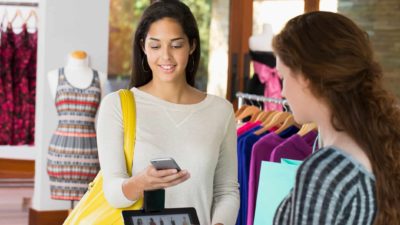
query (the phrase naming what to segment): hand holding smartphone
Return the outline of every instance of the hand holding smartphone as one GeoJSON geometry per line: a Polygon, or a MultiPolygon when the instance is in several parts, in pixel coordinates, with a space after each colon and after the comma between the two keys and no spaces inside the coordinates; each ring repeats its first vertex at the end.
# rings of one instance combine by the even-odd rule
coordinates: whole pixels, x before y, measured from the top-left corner
{"type": "Polygon", "coordinates": [[[150,161],[153,166],[158,170],[172,169],[176,169],[178,172],[182,170],[181,169],[174,159],[170,157],[165,157],[167,158],[159,158],[153,159],[150,161]]]}

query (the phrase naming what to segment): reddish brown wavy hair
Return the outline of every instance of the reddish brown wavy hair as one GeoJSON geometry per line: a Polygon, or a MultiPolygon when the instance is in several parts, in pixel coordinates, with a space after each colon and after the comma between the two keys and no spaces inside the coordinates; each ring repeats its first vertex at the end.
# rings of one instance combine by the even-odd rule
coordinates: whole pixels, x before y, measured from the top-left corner
{"type": "Polygon", "coordinates": [[[400,111],[395,98],[383,88],[382,80],[383,74],[380,66],[374,59],[372,48],[367,33],[360,29],[356,24],[346,17],[336,13],[326,12],[312,12],[292,18],[284,28],[273,40],[273,47],[276,55],[291,69],[302,74],[310,80],[312,93],[327,102],[332,112],[331,122],[336,130],[346,132],[362,147],[370,159],[376,179],[376,192],[378,211],[374,221],[376,225],[387,225],[400,224],[400,111]]]}

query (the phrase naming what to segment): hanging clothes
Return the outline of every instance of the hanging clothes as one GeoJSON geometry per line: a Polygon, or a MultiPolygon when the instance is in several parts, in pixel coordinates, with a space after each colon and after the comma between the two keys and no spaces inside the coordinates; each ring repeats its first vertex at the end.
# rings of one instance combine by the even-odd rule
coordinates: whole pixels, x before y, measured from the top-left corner
{"type": "Polygon", "coordinates": [[[59,71],[59,77],[55,101],[59,119],[58,126],[51,140],[48,153],[47,169],[50,179],[51,198],[63,200],[80,200],[86,191],[88,184],[92,181],[99,171],[99,166],[95,127],[95,118],[101,98],[100,80],[97,71],[93,71],[93,77],[91,85],[84,89],[77,88],[71,85],[66,78],[63,67],[59,71]]]}
{"type": "MultiPolygon", "coordinates": [[[[3,110],[2,106],[6,99],[6,94],[4,90],[3,77],[3,56],[2,58],[3,49],[1,43],[3,37],[3,33],[4,33],[2,28],[3,24],[0,24],[0,115],[3,115],[3,110]]],[[[0,132],[0,145],[4,145],[5,143],[4,133],[2,132],[0,132]]],[[[0,123],[0,128],[2,128],[5,121],[4,122],[1,118],[0,123]]]]}
{"type": "Polygon", "coordinates": [[[251,129],[261,124],[261,122],[257,121],[255,122],[248,122],[246,123],[242,126],[237,129],[237,136],[239,136],[245,133],[251,129]]]}
{"type": "Polygon", "coordinates": [[[27,30],[26,24],[22,25],[21,33],[15,33],[10,22],[7,22],[6,29],[3,29],[3,24],[1,24],[0,61],[0,113],[1,117],[0,122],[0,145],[34,145],[34,134],[36,83],[37,32],[30,34],[27,30]]]}
{"type": "Polygon", "coordinates": [[[248,178],[249,164],[251,153],[252,145],[257,142],[261,138],[269,132],[264,132],[263,134],[257,135],[254,134],[255,131],[261,128],[261,126],[257,126],[242,134],[238,139],[238,149],[237,147],[238,155],[238,178],[240,186],[240,205],[238,217],[236,225],[244,224],[246,223],[247,213],[247,204],[248,182],[248,178]]]}
{"type": "Polygon", "coordinates": [[[28,32],[28,44],[31,54],[28,66],[27,67],[27,73],[28,85],[29,93],[26,99],[27,110],[28,112],[27,123],[28,136],[27,134],[26,142],[29,146],[34,144],[35,128],[35,116],[36,94],[36,89],[37,67],[37,52],[38,34],[37,30],[32,33],[28,32]]]}
{"type": "MultiPolygon", "coordinates": [[[[264,96],[270,98],[282,99],[281,92],[282,90],[279,76],[276,69],[268,66],[264,64],[254,61],[253,63],[255,72],[256,72],[260,80],[265,86],[264,92],[264,96]]],[[[270,102],[265,102],[264,105],[264,110],[268,110],[269,111],[273,110],[282,111],[282,106],[281,104],[277,104],[270,102]]]]}
{"type": "MultiPolygon", "coordinates": [[[[257,75],[259,81],[263,86],[263,93],[264,97],[282,99],[281,92],[282,88],[281,81],[278,74],[276,68],[275,70],[276,64],[276,59],[272,52],[250,51],[250,55],[252,59],[255,75],[257,75]]],[[[282,111],[282,104],[277,104],[270,102],[264,102],[264,110],[269,111],[273,110],[282,111]]]]}
{"type": "Polygon", "coordinates": [[[14,40],[14,46],[15,50],[14,55],[14,64],[12,69],[13,77],[13,102],[14,106],[13,121],[12,145],[21,145],[28,144],[27,141],[30,132],[29,121],[31,118],[28,104],[30,97],[29,83],[28,79],[29,71],[28,65],[29,65],[32,53],[32,49],[29,48],[29,42],[26,24],[24,24],[22,28],[22,32],[18,34],[13,34],[14,40]]]}
{"type": "Polygon", "coordinates": [[[250,56],[252,60],[252,61],[256,61],[260,63],[262,63],[272,68],[275,68],[276,66],[276,58],[273,53],[274,52],[262,51],[250,51],[250,56]]]}
{"type": "Polygon", "coordinates": [[[14,46],[14,34],[11,27],[11,24],[9,23],[6,30],[2,32],[1,45],[2,71],[1,75],[3,87],[2,88],[4,94],[3,101],[1,104],[2,111],[0,123],[1,132],[0,133],[0,145],[12,145],[13,130],[13,126],[14,100],[14,86],[12,70],[13,72],[14,61],[13,63],[15,49],[14,46]]]}
{"type": "Polygon", "coordinates": [[[295,134],[287,139],[287,140],[276,147],[272,152],[269,161],[274,162],[280,162],[283,158],[295,160],[304,160],[308,156],[312,154],[312,147],[317,137],[317,131],[310,131],[303,137],[297,134],[295,134]]]}
{"type": "MultiPolygon", "coordinates": [[[[246,122],[237,127],[237,131],[238,137],[237,142],[238,172],[238,180],[240,184],[240,207],[236,225],[253,225],[256,206],[259,180],[262,161],[278,162],[282,159],[299,160],[303,160],[312,154],[312,147],[317,136],[317,131],[311,129],[307,132],[298,133],[300,128],[294,122],[290,125],[290,113],[272,112],[272,117],[264,117],[260,112],[254,111],[254,115],[257,115],[257,119],[261,119],[263,121],[246,122]],[[280,129],[282,125],[286,129],[280,129]],[[287,114],[287,117],[281,117],[287,114]],[[267,126],[270,129],[266,130],[267,126]]],[[[241,118],[239,115],[237,118],[241,118]]]]}
{"type": "Polygon", "coordinates": [[[281,158],[285,158],[295,160],[303,160],[312,154],[312,147],[317,135],[316,131],[308,132],[303,138],[296,134],[299,129],[293,125],[278,135],[274,133],[269,134],[258,141],[253,147],[250,165],[249,186],[248,198],[247,225],[253,225],[253,224],[259,181],[262,161],[279,162],[281,158]]]}

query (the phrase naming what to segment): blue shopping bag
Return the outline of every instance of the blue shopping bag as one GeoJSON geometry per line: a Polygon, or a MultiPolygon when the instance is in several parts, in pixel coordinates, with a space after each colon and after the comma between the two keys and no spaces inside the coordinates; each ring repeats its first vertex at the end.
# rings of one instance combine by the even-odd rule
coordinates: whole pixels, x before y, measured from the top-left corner
{"type": "Polygon", "coordinates": [[[298,167],[302,162],[302,161],[286,159],[282,159],[280,163],[265,161],[262,162],[260,174],[258,191],[257,195],[256,206],[254,221],[254,225],[271,225],[277,208],[284,198],[287,196],[294,185],[296,172],[298,167]]]}
{"type": "Polygon", "coordinates": [[[304,161],[290,159],[282,158],[281,161],[281,163],[286,164],[294,165],[298,166],[304,161]]]}

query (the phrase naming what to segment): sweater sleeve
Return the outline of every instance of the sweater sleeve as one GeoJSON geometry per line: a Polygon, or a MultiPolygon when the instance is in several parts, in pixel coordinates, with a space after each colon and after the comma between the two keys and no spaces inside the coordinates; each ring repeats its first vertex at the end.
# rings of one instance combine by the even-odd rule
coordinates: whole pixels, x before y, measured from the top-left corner
{"type": "Polygon", "coordinates": [[[226,128],[224,138],[220,147],[219,157],[214,177],[214,183],[213,187],[214,191],[213,197],[212,220],[212,224],[221,223],[225,225],[235,225],[239,207],[240,200],[239,195],[239,189],[237,171],[238,171],[237,164],[237,150],[236,140],[237,142],[235,119],[234,121],[233,111],[232,109],[226,128]]]}
{"type": "Polygon", "coordinates": [[[117,91],[106,96],[102,101],[100,106],[97,124],[97,142],[100,165],[104,180],[103,185],[103,191],[107,200],[114,208],[119,208],[131,206],[135,201],[128,200],[123,193],[122,188],[123,182],[129,178],[126,167],[123,145],[123,124],[120,99],[117,91]]]}
{"type": "Polygon", "coordinates": [[[323,154],[318,154],[318,156],[306,161],[300,166],[293,192],[292,212],[290,214],[290,224],[294,225],[311,224],[337,224],[341,212],[345,203],[350,201],[354,196],[357,180],[358,173],[354,166],[347,160],[343,156],[335,154],[329,154],[333,151],[328,151],[323,154]]]}

